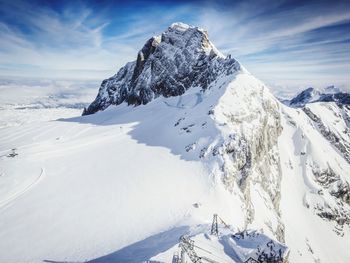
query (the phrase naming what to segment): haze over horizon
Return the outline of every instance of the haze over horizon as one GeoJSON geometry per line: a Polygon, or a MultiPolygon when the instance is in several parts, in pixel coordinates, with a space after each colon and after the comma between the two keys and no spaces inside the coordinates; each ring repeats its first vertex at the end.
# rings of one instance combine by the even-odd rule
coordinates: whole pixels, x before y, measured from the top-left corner
{"type": "Polygon", "coordinates": [[[101,1],[6,1],[0,0],[0,30],[2,37],[0,45],[0,77],[14,79],[18,77],[36,78],[101,80],[110,77],[127,62],[136,59],[137,53],[152,35],[158,35],[174,22],[179,21],[204,28],[208,31],[210,39],[218,49],[226,55],[230,54],[239,61],[254,75],[273,87],[289,87],[293,90],[306,86],[322,87],[337,85],[348,90],[350,79],[350,37],[348,33],[350,28],[350,1],[234,1],[167,1],[101,1]]]}

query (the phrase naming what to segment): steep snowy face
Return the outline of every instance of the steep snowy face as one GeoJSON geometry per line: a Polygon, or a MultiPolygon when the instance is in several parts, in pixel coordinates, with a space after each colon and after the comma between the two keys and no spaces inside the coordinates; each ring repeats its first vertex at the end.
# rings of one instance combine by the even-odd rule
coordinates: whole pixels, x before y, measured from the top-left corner
{"type": "Polygon", "coordinates": [[[155,98],[161,96],[168,97],[181,95],[191,87],[199,86],[204,90],[220,75],[228,75],[240,70],[240,65],[236,60],[229,57],[225,58],[213,45],[209,40],[207,32],[202,29],[181,23],[174,23],[164,32],[159,36],[153,37],[146,42],[144,46],[139,52],[137,56],[137,60],[126,64],[117,74],[110,78],[103,81],[96,98],[87,109],[84,110],[83,115],[91,114],[104,109],[113,104],[118,105],[124,102],[134,105],[146,104],[155,98]]]}
{"type": "Polygon", "coordinates": [[[280,111],[280,106],[277,100],[264,84],[248,73],[237,75],[233,81],[223,85],[225,90],[212,112],[212,117],[220,132],[215,140],[209,145],[203,157],[211,159],[218,168],[215,172],[220,175],[227,189],[234,192],[240,196],[243,203],[242,207],[245,212],[245,226],[252,225],[258,228],[263,227],[279,240],[284,241],[283,229],[284,227],[280,219],[279,201],[280,197],[280,183],[281,179],[279,153],[278,154],[277,140],[282,131],[280,111]]]}
{"type": "Polygon", "coordinates": [[[350,210],[350,154],[349,117],[350,109],[348,105],[344,105],[333,102],[315,102],[306,104],[303,108],[291,108],[286,106],[282,106],[282,121],[283,131],[279,139],[279,144],[283,178],[281,187],[282,197],[281,205],[282,219],[286,227],[286,242],[295,248],[291,253],[291,258],[295,261],[299,256],[296,251],[302,251],[303,247],[310,247],[312,251],[304,253],[305,258],[309,255],[315,260],[321,260],[327,262],[344,261],[344,258],[348,259],[349,255],[336,255],[330,256],[330,242],[334,248],[349,242],[350,210]],[[293,195],[288,196],[287,191],[293,192],[293,195]],[[295,214],[303,215],[300,219],[295,214]],[[298,226],[298,232],[295,228],[293,225],[298,226]],[[299,200],[294,202],[291,200],[299,200]]]}

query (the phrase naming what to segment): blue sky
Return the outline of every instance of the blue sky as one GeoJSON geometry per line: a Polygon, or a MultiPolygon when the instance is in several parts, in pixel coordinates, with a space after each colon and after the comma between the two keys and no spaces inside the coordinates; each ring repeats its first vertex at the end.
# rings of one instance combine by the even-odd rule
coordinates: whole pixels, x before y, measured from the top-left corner
{"type": "Polygon", "coordinates": [[[225,54],[230,54],[241,62],[249,71],[270,85],[283,87],[318,86],[322,87],[333,84],[349,88],[350,84],[350,1],[221,1],[80,1],[33,1],[0,0],[0,76],[9,78],[13,77],[50,78],[104,79],[112,75],[127,62],[135,59],[138,51],[148,38],[165,30],[171,23],[179,21],[202,27],[209,31],[209,36],[214,45],[225,54]]]}

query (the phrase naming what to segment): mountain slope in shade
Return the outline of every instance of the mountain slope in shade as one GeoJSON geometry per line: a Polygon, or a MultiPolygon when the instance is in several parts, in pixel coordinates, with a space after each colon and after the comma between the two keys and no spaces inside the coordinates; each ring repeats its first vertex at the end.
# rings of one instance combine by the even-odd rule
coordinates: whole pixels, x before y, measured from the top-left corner
{"type": "MultiPolygon", "coordinates": [[[[1,261],[8,262],[46,261],[139,262],[147,261],[172,262],[174,252],[178,251],[179,236],[187,234],[208,251],[206,256],[220,262],[239,262],[236,253],[244,252],[236,247],[245,243],[231,238],[231,232],[222,232],[217,238],[208,235],[213,214],[217,213],[230,225],[233,232],[253,229],[289,250],[288,262],[346,262],[350,260],[349,196],[350,164],[347,158],[349,135],[342,131],[349,130],[349,109],[332,102],[320,102],[309,104],[304,108],[292,108],[282,104],[271,94],[267,87],[248,72],[233,58],[224,58],[209,41],[206,48],[196,42],[196,35],[203,36],[205,31],[182,24],[174,24],[161,35],[176,34],[177,41],[161,42],[148,54],[144,48],[139,55],[142,66],[139,70],[129,68],[123,77],[124,68],[112,79],[101,86],[97,97],[87,110],[87,116],[19,127],[0,129],[1,160],[0,217],[0,238],[1,261]],[[198,49],[185,66],[184,72],[203,62],[204,67],[195,72],[185,88],[183,82],[168,83],[165,89],[152,89],[158,80],[173,79],[179,68],[173,55],[185,52],[188,31],[195,35],[190,38],[198,49]],[[146,70],[148,62],[174,66],[176,70],[159,72],[146,70]],[[164,59],[155,57],[157,48],[163,45],[166,50],[175,44],[175,54],[164,59]],[[137,84],[142,80],[149,79],[146,85],[137,84]],[[11,157],[11,148],[19,155],[11,157]],[[200,81],[204,75],[210,78],[204,82],[200,81]],[[134,74],[139,76],[131,81],[134,74]]],[[[247,245],[257,244],[254,238],[247,245]]],[[[138,61],[127,64],[136,67],[138,61]]]]}

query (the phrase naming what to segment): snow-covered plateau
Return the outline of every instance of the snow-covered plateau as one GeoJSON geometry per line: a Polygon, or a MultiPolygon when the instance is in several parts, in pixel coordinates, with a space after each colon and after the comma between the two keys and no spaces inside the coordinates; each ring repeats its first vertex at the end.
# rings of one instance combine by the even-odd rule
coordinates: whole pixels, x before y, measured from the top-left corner
{"type": "Polygon", "coordinates": [[[252,75],[235,59],[223,56],[209,40],[207,32],[199,28],[175,22],[160,36],[152,37],[139,52],[136,61],[128,63],[114,76],[102,82],[96,98],[84,111],[83,116],[48,121],[22,122],[16,125],[3,125],[0,129],[0,262],[206,262],[350,262],[350,106],[344,100],[304,101],[296,107],[285,105],[272,95],[267,86],[252,75]]]}

